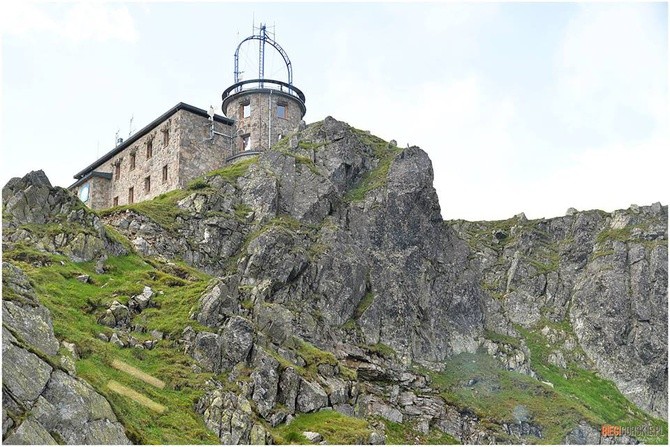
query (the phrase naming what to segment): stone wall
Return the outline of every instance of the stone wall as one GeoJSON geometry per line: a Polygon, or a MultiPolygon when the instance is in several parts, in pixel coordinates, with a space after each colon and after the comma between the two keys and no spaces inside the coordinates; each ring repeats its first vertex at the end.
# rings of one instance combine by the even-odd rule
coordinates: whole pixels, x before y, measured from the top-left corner
{"type": "Polygon", "coordinates": [[[235,146],[236,152],[244,151],[242,136],[249,135],[251,139],[250,150],[266,150],[279,140],[279,135],[283,136],[297,127],[303,116],[299,103],[294,97],[282,92],[266,89],[239,93],[239,96],[229,103],[223,114],[236,120],[237,133],[240,137],[236,139],[235,146]],[[285,105],[285,118],[278,118],[277,113],[277,105],[285,105]],[[249,104],[251,108],[249,117],[245,118],[242,113],[244,104],[249,104]],[[270,129],[270,140],[268,140],[268,129],[270,129]],[[269,113],[269,106],[272,113],[269,113]]]}
{"type": "MultiPolygon", "coordinates": [[[[112,179],[105,188],[109,191],[106,201],[102,203],[97,200],[89,206],[95,209],[130,204],[130,188],[133,188],[132,198],[134,203],[150,199],[169,191],[184,187],[192,179],[206,172],[222,167],[227,156],[231,155],[229,138],[217,136],[211,141],[205,141],[209,136],[210,120],[182,109],[178,111],[121,152],[99,166],[96,170],[112,173],[112,179]],[[151,153],[146,152],[151,141],[151,153]],[[134,168],[131,160],[134,153],[134,168]]],[[[216,131],[227,134],[233,133],[231,127],[218,122],[215,127],[216,131]]],[[[96,197],[101,196],[93,184],[91,190],[96,197]]]]}
{"type": "MultiPolygon", "coordinates": [[[[233,138],[217,135],[210,139],[210,132],[211,122],[207,119],[184,110],[181,110],[174,115],[177,125],[177,137],[180,150],[179,154],[178,187],[184,188],[190,181],[204,173],[223,167],[226,159],[231,155],[234,142],[233,138]]],[[[235,131],[233,126],[229,126],[216,121],[213,129],[217,132],[234,137],[235,131]]]]}
{"type": "Polygon", "coordinates": [[[125,205],[130,203],[130,188],[133,188],[132,203],[150,199],[162,193],[178,188],[178,142],[175,115],[172,115],[130,146],[101,165],[97,170],[112,173],[108,207],[116,205],[125,205]],[[167,166],[167,180],[163,181],[163,166],[167,166]],[[145,192],[145,181],[148,177],[150,181],[149,190],[145,192]],[[147,146],[150,141],[152,146],[151,155],[147,154],[147,146]],[[131,164],[134,153],[134,168],[131,164]]]}
{"type": "Polygon", "coordinates": [[[109,186],[111,182],[109,179],[94,176],[89,181],[90,186],[89,199],[86,205],[93,209],[99,209],[107,207],[111,200],[109,195],[110,191],[109,186]]]}

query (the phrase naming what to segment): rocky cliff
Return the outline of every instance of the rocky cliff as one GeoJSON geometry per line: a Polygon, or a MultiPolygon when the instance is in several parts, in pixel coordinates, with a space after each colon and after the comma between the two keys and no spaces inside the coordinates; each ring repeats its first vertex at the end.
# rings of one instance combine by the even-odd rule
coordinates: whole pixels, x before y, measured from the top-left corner
{"type": "MultiPolygon", "coordinates": [[[[369,443],[609,442],[598,431],[601,424],[646,425],[655,433],[641,438],[652,442],[668,438],[667,417],[667,208],[658,204],[611,213],[570,211],[565,217],[529,221],[522,215],[503,222],[443,222],[434,188],[431,161],[419,147],[400,148],[329,117],[287,136],[268,152],[211,173],[191,183],[187,189],[166,194],[152,201],[105,211],[98,216],[84,209],[65,190],[51,188],[38,173],[11,181],[3,190],[3,246],[7,261],[26,269],[39,284],[58,258],[67,271],[54,281],[76,286],[78,277],[87,276],[86,295],[78,297],[87,317],[83,332],[64,322],[60,338],[88,347],[86,357],[75,363],[115,408],[126,408],[128,398],[109,391],[108,381],[117,378],[112,356],[168,377],[166,391],[135,383],[151,401],[169,409],[181,408],[192,417],[194,438],[147,437],[133,408],[123,425],[136,442],[213,441],[232,444],[310,441],[369,443]],[[176,360],[170,369],[156,364],[158,350],[176,360]],[[181,400],[186,394],[196,402],[190,406],[181,400]],[[92,364],[107,374],[92,373],[92,364]],[[117,277],[127,271],[123,284],[117,277]]],[[[53,288],[41,289],[50,310],[58,315],[65,302],[53,288]]],[[[169,433],[173,427],[167,419],[154,428],[169,433]]],[[[623,437],[618,442],[635,442],[635,437],[623,437]]]]}

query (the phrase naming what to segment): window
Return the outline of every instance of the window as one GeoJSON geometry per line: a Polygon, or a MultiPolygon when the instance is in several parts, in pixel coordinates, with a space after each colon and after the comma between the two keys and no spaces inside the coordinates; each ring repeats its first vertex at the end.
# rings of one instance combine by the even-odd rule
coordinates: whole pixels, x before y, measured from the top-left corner
{"type": "Polygon", "coordinates": [[[251,109],[250,104],[247,104],[243,106],[243,117],[245,118],[250,117],[251,111],[251,109]]]}
{"type": "Polygon", "coordinates": [[[166,164],[162,169],[162,179],[163,183],[166,183],[168,180],[168,167],[166,164]]]}
{"type": "Polygon", "coordinates": [[[135,153],[131,153],[130,156],[130,166],[129,170],[133,170],[135,169],[136,161],[136,155],[135,153]]]}
{"type": "Polygon", "coordinates": [[[116,195],[113,199],[113,206],[115,207],[119,205],[119,197],[117,196],[116,195]]]}
{"type": "Polygon", "coordinates": [[[153,147],[152,140],[148,140],[147,142],[146,151],[146,158],[148,159],[152,157],[153,155],[153,147]]]}
{"type": "Polygon", "coordinates": [[[132,187],[130,187],[128,191],[128,204],[133,204],[134,202],[134,188],[132,187]]]}
{"type": "Polygon", "coordinates": [[[246,151],[250,150],[251,146],[250,134],[249,134],[242,136],[242,140],[243,150],[246,151]]]}
{"type": "Polygon", "coordinates": [[[145,193],[149,193],[151,189],[151,183],[150,176],[147,176],[144,180],[144,191],[145,193]]]}
{"type": "Polygon", "coordinates": [[[286,105],[278,104],[277,107],[277,117],[280,118],[286,118],[286,105]]]}
{"type": "Polygon", "coordinates": [[[166,146],[168,145],[169,141],[169,128],[167,127],[162,130],[163,134],[163,145],[166,146]]]}
{"type": "Polygon", "coordinates": [[[114,166],[115,169],[114,174],[114,179],[119,181],[121,169],[121,164],[119,160],[114,166]]]}
{"type": "Polygon", "coordinates": [[[283,137],[282,133],[279,133],[277,136],[277,141],[280,141],[283,137]]]}

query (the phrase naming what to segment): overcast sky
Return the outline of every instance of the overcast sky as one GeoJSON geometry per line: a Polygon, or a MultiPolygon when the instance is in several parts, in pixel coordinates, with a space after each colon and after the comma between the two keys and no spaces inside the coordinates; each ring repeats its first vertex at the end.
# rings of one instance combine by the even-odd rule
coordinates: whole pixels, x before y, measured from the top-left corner
{"type": "MultiPolygon", "coordinates": [[[[307,123],[330,116],[402,145],[417,145],[429,152],[444,219],[504,219],[523,211],[530,218],[562,216],[567,208],[613,210],[634,204],[668,203],[668,17],[667,4],[465,3],[436,4],[394,3],[97,3],[32,4],[26,1],[2,1],[2,140],[1,181],[42,168],[55,185],[68,186],[77,172],[113,148],[116,131],[127,138],[131,116],[137,131],[180,101],[206,109],[212,104],[220,111],[220,94],[233,81],[233,55],[238,42],[252,33],[252,23],[265,22],[275,30],[275,37],[292,59],[295,85],[307,94],[307,123]]],[[[284,76],[276,53],[269,52],[267,76],[284,76]]],[[[252,78],[254,47],[242,50],[245,77],[252,78]]]]}

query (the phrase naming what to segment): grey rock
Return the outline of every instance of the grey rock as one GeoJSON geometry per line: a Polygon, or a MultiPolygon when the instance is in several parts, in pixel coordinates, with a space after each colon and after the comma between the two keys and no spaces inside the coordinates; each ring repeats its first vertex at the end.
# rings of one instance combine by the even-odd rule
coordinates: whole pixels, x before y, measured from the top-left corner
{"type": "Polygon", "coordinates": [[[276,401],[279,381],[279,375],[278,371],[279,363],[261,347],[255,346],[253,352],[253,357],[252,364],[254,367],[254,372],[252,372],[251,377],[254,386],[253,390],[252,399],[256,404],[257,411],[261,417],[267,418],[276,401]]]}
{"type": "Polygon", "coordinates": [[[296,410],[303,413],[306,413],[318,410],[324,407],[328,406],[328,396],[320,385],[301,378],[300,381],[300,385],[296,401],[296,410]]]}
{"type": "Polygon", "coordinates": [[[368,439],[368,443],[371,445],[382,445],[386,443],[386,437],[384,434],[374,431],[372,432],[371,432],[368,439]]]}
{"type": "Polygon", "coordinates": [[[121,340],[116,332],[114,332],[111,337],[110,336],[109,342],[114,344],[121,348],[123,348],[125,347],[125,343],[121,340]]]}
{"type": "Polygon", "coordinates": [[[10,445],[56,445],[58,444],[44,427],[41,426],[38,422],[31,418],[27,418],[13,433],[3,440],[3,444],[10,445]]]}
{"type": "Polygon", "coordinates": [[[13,344],[7,338],[6,331],[3,327],[3,342],[2,346],[3,360],[3,372],[2,376],[3,384],[3,388],[6,388],[14,398],[24,405],[29,406],[34,402],[43,391],[51,376],[53,370],[51,366],[32,353],[24,349],[13,344]]]}
{"type": "Polygon", "coordinates": [[[57,432],[63,440],[71,444],[130,444],[120,423],[118,423],[115,415],[107,401],[87,384],[60,371],[56,370],[43,394],[44,402],[49,403],[48,410],[36,410],[38,421],[49,431],[57,432]]]}
{"type": "Polygon", "coordinates": [[[277,401],[286,406],[289,413],[294,413],[296,410],[296,402],[300,385],[300,377],[293,368],[288,367],[281,372],[278,387],[277,401]]]}
{"type": "Polygon", "coordinates": [[[79,281],[83,283],[89,283],[90,281],[90,277],[91,276],[82,274],[83,275],[79,275],[75,278],[79,281]]]}
{"type": "Polygon", "coordinates": [[[53,333],[53,325],[50,312],[43,306],[38,301],[34,291],[23,271],[10,263],[3,262],[3,271],[2,278],[4,291],[3,298],[3,324],[19,335],[22,340],[48,355],[55,355],[58,349],[58,342],[53,333]],[[8,297],[11,290],[16,298],[10,301],[8,297]]]}
{"type": "Polygon", "coordinates": [[[214,278],[200,298],[200,310],[196,318],[201,324],[212,327],[218,327],[225,318],[239,313],[240,306],[238,301],[239,293],[238,288],[239,278],[234,275],[221,279],[215,279],[214,278]]]}
{"type": "Polygon", "coordinates": [[[111,309],[107,309],[103,315],[102,315],[98,318],[97,322],[102,325],[113,328],[116,327],[116,319],[111,309]]]}
{"type": "Polygon", "coordinates": [[[301,434],[312,444],[316,444],[322,441],[323,441],[323,436],[317,432],[305,431],[301,434]]]}
{"type": "Polygon", "coordinates": [[[109,310],[115,318],[115,327],[126,327],[130,322],[130,312],[127,306],[122,304],[115,300],[110,307],[109,310]]]}

